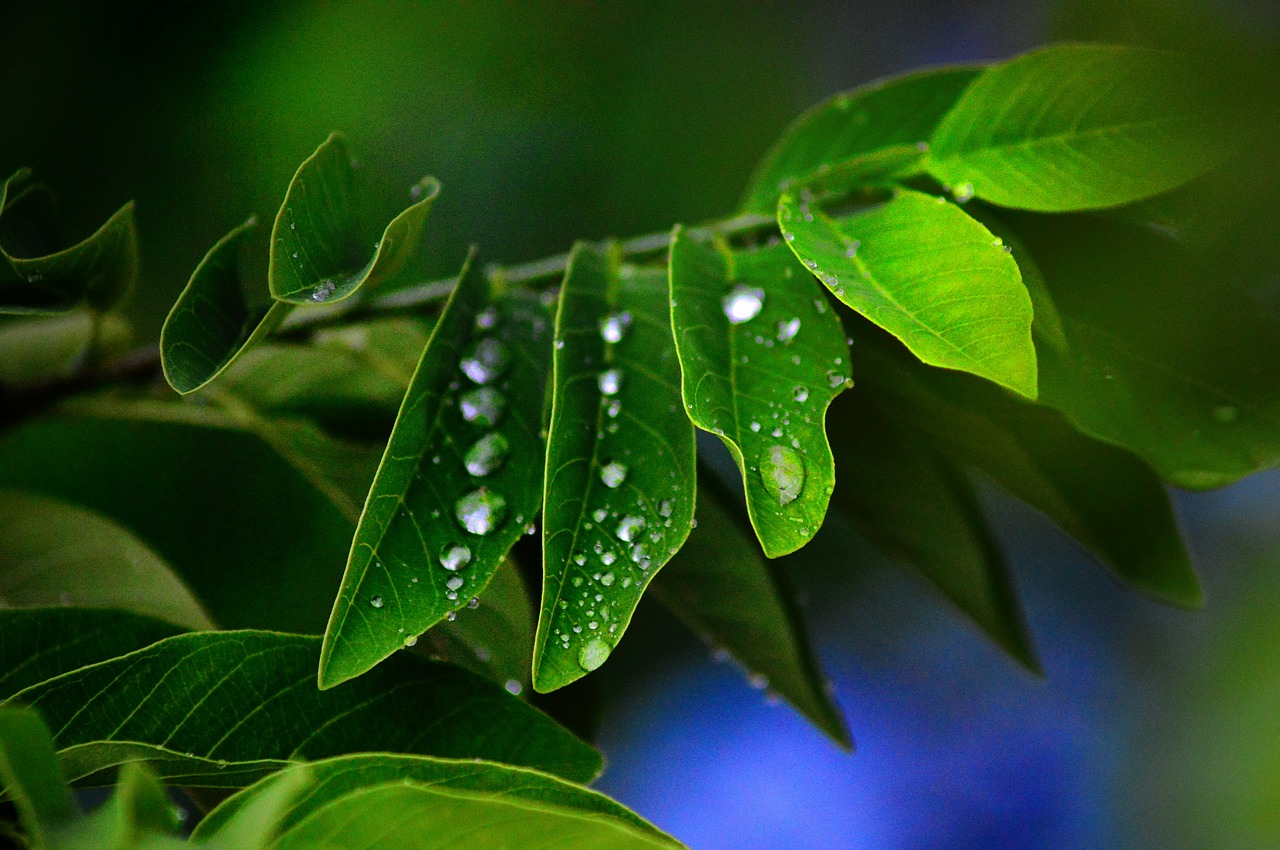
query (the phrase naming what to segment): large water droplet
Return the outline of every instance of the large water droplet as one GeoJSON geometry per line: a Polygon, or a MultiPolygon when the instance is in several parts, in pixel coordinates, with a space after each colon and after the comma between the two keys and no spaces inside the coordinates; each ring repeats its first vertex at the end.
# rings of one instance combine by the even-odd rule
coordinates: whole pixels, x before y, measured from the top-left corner
{"type": "Polygon", "coordinates": [[[603,639],[595,638],[585,644],[579,654],[578,661],[583,670],[590,672],[595,670],[605,663],[611,651],[611,647],[603,639]]]}
{"type": "Polygon", "coordinates": [[[403,644],[406,648],[410,648],[414,646],[418,643],[418,636],[414,635],[409,635],[411,636],[406,636],[403,640],[403,644]]]}
{"type": "Polygon", "coordinates": [[[328,300],[332,295],[336,289],[336,285],[332,280],[326,279],[317,285],[313,290],[310,297],[313,302],[322,303],[328,300]]]}
{"type": "Polygon", "coordinates": [[[481,386],[463,393],[459,398],[459,406],[464,420],[483,428],[493,427],[500,421],[505,411],[506,400],[504,395],[496,388],[489,386],[481,386]]]}
{"type": "Polygon", "coordinates": [[[620,522],[616,531],[616,536],[626,542],[631,542],[635,540],[645,525],[645,519],[635,516],[625,516],[620,522]]]}
{"type": "Polygon", "coordinates": [[[843,386],[846,387],[852,387],[853,381],[835,370],[831,370],[827,374],[828,383],[830,387],[835,388],[843,386]]]}
{"type": "Polygon", "coordinates": [[[725,315],[731,323],[738,324],[746,322],[758,315],[763,307],[764,293],[761,289],[743,284],[738,284],[732,288],[728,294],[723,297],[722,304],[725,315]]]}
{"type": "Polygon", "coordinates": [[[672,515],[674,508],[673,502],[669,500],[664,500],[660,503],[659,510],[659,514],[663,517],[669,517],[672,515]]]}
{"type": "Polygon", "coordinates": [[[779,342],[785,343],[789,342],[795,338],[800,330],[801,320],[797,317],[789,320],[781,321],[778,324],[777,338],[779,342]]]}
{"type": "Polygon", "coordinates": [[[625,480],[627,473],[627,467],[618,461],[610,460],[601,467],[600,472],[600,476],[603,483],[611,489],[619,487],[625,480]]]}
{"type": "Polygon", "coordinates": [[[628,311],[612,314],[601,320],[599,325],[602,338],[609,343],[619,343],[627,332],[632,322],[632,316],[628,311]]]}
{"type": "Polygon", "coordinates": [[[600,392],[607,396],[612,396],[619,392],[622,380],[622,375],[619,369],[614,368],[606,370],[600,373],[598,377],[598,385],[600,392]]]}
{"type": "Polygon", "coordinates": [[[506,509],[506,498],[490,490],[486,487],[481,487],[461,497],[455,504],[455,515],[459,523],[469,532],[479,535],[488,534],[500,525],[505,517],[506,509]]]}
{"type": "Polygon", "coordinates": [[[464,456],[464,464],[468,472],[474,476],[486,476],[500,467],[505,461],[510,449],[509,443],[505,437],[495,431],[481,437],[469,448],[464,456]]]}
{"type": "Polygon", "coordinates": [[[809,391],[806,387],[798,386],[793,389],[793,398],[796,402],[801,403],[805,402],[809,396],[809,391]]]}
{"type": "Polygon", "coordinates": [[[382,608],[384,605],[384,599],[380,596],[373,596],[370,600],[371,606],[375,608],[382,608]]]}
{"type": "Polygon", "coordinates": [[[477,384],[487,384],[504,374],[511,364],[511,358],[508,349],[501,341],[492,337],[484,337],[474,342],[463,355],[459,365],[464,374],[477,384]]]}
{"type": "Polygon", "coordinates": [[[445,570],[456,571],[460,569],[470,562],[472,554],[469,548],[464,544],[454,542],[444,546],[440,555],[440,563],[445,570]]]}
{"type": "Polygon", "coordinates": [[[461,588],[464,583],[464,579],[459,576],[454,576],[446,581],[446,586],[448,590],[455,591],[461,588]]]}
{"type": "Polygon", "coordinates": [[[760,473],[766,487],[782,505],[788,504],[796,499],[802,491],[805,480],[805,468],[801,455],[790,447],[775,445],[768,448],[760,463],[760,473]]]}
{"type": "Polygon", "coordinates": [[[606,587],[611,586],[615,580],[615,575],[611,572],[606,572],[600,579],[601,584],[606,587]]]}

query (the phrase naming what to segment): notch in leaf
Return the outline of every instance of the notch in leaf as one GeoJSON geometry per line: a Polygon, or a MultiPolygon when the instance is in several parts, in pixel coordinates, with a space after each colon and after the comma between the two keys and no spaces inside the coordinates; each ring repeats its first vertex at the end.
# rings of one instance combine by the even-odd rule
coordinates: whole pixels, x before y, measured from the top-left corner
{"type": "Polygon", "coordinates": [[[420,359],[403,401],[357,527],[342,584],[326,632],[319,675],[320,686],[326,689],[363,673],[482,592],[507,553],[537,513],[541,500],[543,446],[541,420],[550,347],[550,320],[544,307],[531,292],[512,292],[491,303],[488,280],[469,258],[420,359]]]}
{"type": "Polygon", "coordinates": [[[269,285],[273,299],[298,304],[333,302],[352,296],[359,287],[375,288],[398,271],[418,244],[427,213],[440,191],[439,182],[427,176],[410,190],[414,203],[392,219],[373,248],[361,242],[365,235],[360,225],[356,183],[356,168],[343,137],[335,132],[298,168],[276,217],[271,238],[269,285]]]}
{"type": "Polygon", "coordinates": [[[66,312],[84,303],[101,313],[111,308],[131,290],[137,276],[138,248],[132,200],[119,209],[97,231],[79,243],[69,245],[61,238],[52,194],[42,185],[32,185],[9,197],[30,178],[30,170],[21,169],[0,184],[0,283],[0,313],[48,314],[66,312]]]}

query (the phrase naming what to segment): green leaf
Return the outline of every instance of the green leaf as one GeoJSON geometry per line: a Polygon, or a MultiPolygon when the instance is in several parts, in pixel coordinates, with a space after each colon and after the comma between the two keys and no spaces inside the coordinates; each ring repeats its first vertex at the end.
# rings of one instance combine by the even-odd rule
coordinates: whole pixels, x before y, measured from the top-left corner
{"type": "Polygon", "coordinates": [[[499,298],[484,314],[490,291],[483,274],[469,264],[438,322],[409,387],[355,533],[343,581],[330,618],[320,670],[321,687],[330,687],[364,672],[480,593],[538,509],[542,474],[541,416],[546,375],[548,317],[535,296],[519,291],[499,298]]]}
{"type": "Polygon", "coordinates": [[[5,639],[0,644],[0,699],[6,699],[21,690],[72,670],[132,652],[184,630],[173,624],[121,611],[86,608],[51,608],[41,609],[0,610],[0,621],[5,639]]]}
{"type": "Polygon", "coordinates": [[[251,797],[238,799],[233,811],[221,805],[200,822],[193,833],[191,841],[211,850],[267,850],[273,846],[282,828],[282,822],[305,791],[309,792],[306,798],[310,800],[315,781],[311,765],[297,765],[270,776],[245,790],[251,797]],[[214,812],[221,812],[214,827],[208,823],[214,812]]]}
{"type": "Polygon", "coordinates": [[[0,322],[0,385],[23,385],[68,378],[87,365],[91,356],[101,359],[124,353],[131,342],[132,334],[129,324],[117,313],[97,314],[88,310],[77,310],[61,315],[21,317],[0,322]]]}
{"type": "Polygon", "coordinates": [[[106,802],[88,815],[53,836],[50,850],[151,850],[185,846],[174,836],[181,827],[163,784],[145,764],[135,762],[122,765],[114,792],[106,802]]]}
{"type": "MultiPolygon", "coordinates": [[[[834,168],[888,148],[905,149],[920,157],[919,148],[931,138],[937,125],[967,86],[982,70],[976,67],[956,67],[927,70],[877,82],[825,100],[797,118],[762,161],[752,177],[743,204],[743,210],[770,216],[790,180],[801,186],[823,166],[834,168]]],[[[904,164],[915,158],[907,155],[904,164]]]]}
{"type": "Polygon", "coordinates": [[[698,494],[697,525],[686,544],[652,586],[652,595],[708,642],[726,650],[842,747],[852,750],[853,743],[843,717],[833,698],[807,635],[799,605],[781,565],[764,560],[728,507],[722,506],[705,480],[698,494]]]}
{"type": "Polygon", "coordinates": [[[509,557],[498,569],[477,599],[478,605],[473,609],[470,604],[458,612],[455,620],[439,623],[426,632],[415,646],[420,653],[456,664],[504,684],[510,690],[521,689],[529,683],[534,631],[531,600],[516,563],[509,557]]]}
{"type": "Polygon", "coordinates": [[[296,759],[318,759],[359,750],[402,752],[458,758],[484,758],[541,769],[583,782],[595,776],[601,765],[599,755],[550,720],[494,684],[458,668],[402,653],[362,678],[322,692],[314,687],[320,648],[320,638],[264,632],[197,632],[171,637],[139,651],[73,671],[19,692],[9,700],[37,708],[54,729],[64,773],[75,781],[127,760],[147,759],[168,780],[193,786],[234,787],[296,759]]]}
{"type": "Polygon", "coordinates": [[[275,302],[265,314],[256,315],[250,310],[240,277],[238,258],[240,243],[256,225],[256,219],[251,218],[224,237],[206,254],[170,311],[161,332],[161,356],[165,377],[173,388],[184,395],[195,392],[213,381],[243,352],[267,338],[292,308],[280,302],[275,302]]]}
{"type": "Polygon", "coordinates": [[[137,273],[138,249],[132,202],[126,203],[92,235],[69,247],[59,238],[52,195],[41,186],[33,186],[9,198],[9,194],[27,180],[31,173],[24,168],[0,183],[0,308],[0,313],[63,313],[85,303],[100,313],[114,306],[132,288],[137,273]]]}
{"type": "MultiPolygon", "coordinates": [[[[605,796],[544,773],[495,763],[380,754],[354,754],[320,761],[281,771],[238,793],[213,810],[197,827],[192,838],[223,834],[224,824],[265,795],[290,782],[293,774],[305,769],[315,783],[304,798],[298,800],[282,821],[282,832],[287,833],[352,794],[399,781],[426,794],[462,792],[484,799],[539,806],[560,810],[604,827],[612,825],[640,831],[660,845],[678,847],[676,842],[633,813],[605,796]]],[[[434,837],[430,820],[419,823],[419,840],[430,841],[434,837]]],[[[467,840],[467,847],[485,846],[478,837],[467,840]]]]}
{"type": "Polygon", "coordinates": [[[1062,411],[1077,429],[1133,451],[1176,486],[1197,489],[1219,487],[1280,463],[1280,320],[1228,280],[1219,280],[1214,268],[1174,242],[1144,228],[1080,218],[1056,218],[1051,229],[1030,219],[1018,220],[1018,229],[1043,269],[1060,310],[1070,347],[1064,352],[1046,351],[1041,362],[1043,402],[1062,411]]]}
{"type": "Polygon", "coordinates": [[[126,529],[93,511],[29,493],[0,490],[0,605],[7,607],[29,607],[60,604],[87,607],[115,607],[196,629],[212,628],[212,622],[197,600],[158,555],[126,529]]]}
{"type": "Polygon", "coordinates": [[[1222,101],[1207,68],[1171,53],[1130,47],[1092,45],[1063,45],[1043,48],[990,68],[968,88],[936,130],[930,144],[929,172],[962,199],[975,196],[1003,206],[1050,212],[1109,207],[1148,197],[1181,185],[1223,161],[1232,151],[1222,101]]]}
{"type": "Polygon", "coordinates": [[[678,227],[672,241],[670,266],[671,314],[682,373],[683,405],[695,425],[719,436],[735,459],[744,482],[749,517],[767,557],[777,557],[801,548],[817,533],[825,517],[834,481],[833,459],[824,428],[827,406],[849,384],[848,350],[840,323],[821,291],[781,244],[752,251],[732,251],[726,244],[706,245],[678,227]]]}
{"type": "Polygon", "coordinates": [[[865,365],[859,380],[870,402],[899,427],[908,427],[925,436],[951,459],[985,474],[1011,494],[1039,510],[1109,566],[1126,583],[1176,605],[1197,605],[1201,599],[1198,583],[1181,540],[1165,489],[1151,470],[1130,453],[1085,436],[1072,428],[1058,412],[1023,402],[976,378],[921,366],[893,340],[865,325],[859,334],[859,362],[865,365]]]}
{"type": "Polygon", "coordinates": [[[1031,671],[1041,671],[1010,574],[996,542],[988,528],[972,486],[944,454],[863,402],[839,407],[833,417],[843,435],[836,463],[838,486],[834,497],[844,513],[876,544],[889,555],[914,567],[997,643],[1031,671]]]}
{"type": "Polygon", "coordinates": [[[37,712],[26,708],[0,707],[0,775],[5,793],[14,800],[24,828],[36,847],[48,847],[50,834],[76,821],[80,814],[58,768],[52,738],[49,729],[37,712]]]}
{"type": "Polygon", "coordinates": [[[533,684],[542,693],[562,687],[602,665],[624,632],[650,579],[683,544],[693,519],[695,483],[693,428],[680,409],[679,370],[671,329],[665,271],[623,265],[616,246],[602,251],[580,244],[574,248],[561,289],[558,312],[544,502],[542,603],[534,649],[533,684]]]}
{"type": "Polygon", "coordinates": [[[781,228],[792,250],[838,299],[903,341],[923,362],[979,375],[1033,399],[1037,394],[1036,353],[1031,339],[1032,305],[1015,262],[989,230],[951,203],[910,190],[901,190],[891,201],[837,220],[789,195],[782,197],[778,211],[781,228]]]}
{"type": "Polygon", "coordinates": [[[427,215],[441,188],[435,178],[425,178],[411,189],[415,202],[391,220],[373,249],[361,242],[355,180],[357,170],[342,136],[334,133],[297,169],[273,225],[268,282],[273,299],[298,304],[333,302],[347,298],[363,285],[372,290],[396,273],[415,249],[427,215]]]}

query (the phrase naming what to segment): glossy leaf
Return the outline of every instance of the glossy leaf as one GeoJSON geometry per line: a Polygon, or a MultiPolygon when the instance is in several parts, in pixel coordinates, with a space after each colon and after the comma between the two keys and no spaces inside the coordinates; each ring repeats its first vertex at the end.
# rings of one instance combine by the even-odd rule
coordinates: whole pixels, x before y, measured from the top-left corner
{"type": "Polygon", "coordinates": [[[539,508],[542,448],[541,421],[550,325],[543,306],[529,293],[513,293],[497,300],[483,317],[489,298],[488,284],[478,269],[468,268],[440,318],[412,379],[356,531],[344,577],[327,629],[320,673],[321,687],[330,687],[365,671],[480,593],[539,508]]]}
{"type": "Polygon", "coordinates": [[[0,707],[0,777],[6,794],[13,799],[25,830],[37,847],[48,846],[50,834],[75,822],[80,814],[58,768],[50,732],[37,712],[24,708],[0,707]]]}
{"type": "Polygon", "coordinates": [[[102,359],[125,353],[133,337],[129,325],[118,313],[96,314],[88,310],[75,310],[64,314],[14,318],[0,323],[0,385],[32,384],[68,378],[87,365],[91,356],[102,359]]]}
{"type": "MultiPolygon", "coordinates": [[[[475,794],[477,798],[554,808],[600,824],[602,829],[610,824],[640,831],[662,845],[678,847],[677,843],[638,816],[604,796],[545,773],[496,763],[380,754],[358,754],[328,759],[282,771],[236,794],[214,810],[197,827],[193,837],[198,840],[207,835],[221,835],[227,822],[266,794],[291,781],[291,774],[305,770],[314,783],[304,798],[297,801],[281,823],[285,834],[349,795],[398,781],[428,794],[436,791],[475,794]]],[[[434,838],[429,820],[419,824],[421,841],[429,842],[434,838]]],[[[467,847],[487,846],[477,837],[468,841],[467,847]]]]}
{"type": "Polygon", "coordinates": [[[280,302],[275,302],[265,314],[255,315],[250,309],[240,277],[238,258],[241,243],[257,224],[252,218],[224,237],[206,254],[170,311],[161,332],[161,356],[165,377],[173,388],[183,394],[195,392],[217,378],[241,353],[266,339],[292,308],[280,302]]]}
{"type": "Polygon", "coordinates": [[[541,693],[562,687],[602,665],[623,634],[644,591],[653,576],[685,542],[693,516],[695,484],[693,428],[680,409],[679,368],[672,338],[665,271],[624,266],[616,249],[597,250],[581,244],[574,249],[562,286],[556,324],[552,402],[546,460],[543,541],[543,589],[533,661],[533,685],[541,693]]]}
{"type": "Polygon", "coordinates": [[[1058,409],[1081,431],[1136,452],[1172,484],[1196,490],[1223,486],[1255,471],[1280,465],[1280,319],[1225,280],[1217,280],[1214,269],[1172,241],[1147,229],[1080,218],[1055,220],[1052,231],[1039,222],[1019,220],[1019,232],[1044,270],[1062,315],[1069,345],[1065,352],[1046,352],[1040,364],[1045,403],[1058,409]]]}
{"type": "Polygon", "coordinates": [[[300,166],[292,180],[273,227],[270,252],[269,285],[273,299],[298,304],[332,302],[347,298],[363,285],[371,291],[397,272],[417,245],[427,215],[440,189],[439,183],[429,176],[413,187],[411,195],[417,200],[388,223],[380,240],[371,249],[362,243],[356,193],[356,168],[342,136],[334,133],[300,166]]]}
{"type": "Polygon", "coordinates": [[[751,251],[732,251],[725,243],[707,245],[678,227],[673,239],[670,264],[671,314],[681,366],[683,402],[695,425],[719,436],[735,459],[744,482],[749,515],[767,557],[778,557],[803,547],[822,526],[834,481],[834,466],[823,423],[829,403],[849,385],[848,349],[840,322],[818,286],[782,244],[751,251]]]}
{"type": "Polygon", "coordinates": [[[218,818],[216,830],[205,826],[209,818],[202,819],[193,835],[192,841],[209,850],[270,850],[282,829],[283,821],[300,797],[314,786],[313,770],[309,765],[297,765],[273,775],[249,788],[257,789],[251,798],[236,806],[235,811],[218,818]],[[258,788],[268,783],[268,787],[258,788]]]}
{"type": "Polygon", "coordinates": [[[0,628],[5,636],[0,645],[0,701],[26,688],[67,672],[135,651],[183,631],[180,627],[163,621],[118,610],[67,607],[0,610],[0,628]]]}
{"type": "Polygon", "coordinates": [[[919,156],[940,121],[968,85],[982,70],[977,67],[956,67],[927,70],[873,83],[825,100],[798,117],[762,161],[751,179],[743,204],[743,210],[768,215],[773,213],[779,198],[791,180],[802,186],[824,166],[834,169],[884,149],[903,148],[919,156]]]}
{"type": "Polygon", "coordinates": [[[90,510],[29,493],[0,489],[0,607],[34,607],[60,604],[87,607],[114,607],[157,618],[193,629],[212,628],[212,622],[198,601],[158,555],[125,528],[90,510]]]}
{"type": "Polygon", "coordinates": [[[841,746],[851,750],[853,744],[847,726],[830,690],[810,642],[795,594],[780,565],[765,560],[731,511],[708,491],[716,487],[705,483],[698,492],[697,525],[686,544],[652,586],[652,595],[708,642],[729,652],[754,676],[762,677],[770,689],[785,699],[841,746]]]}
{"type": "Polygon", "coordinates": [[[1124,582],[1174,604],[1195,605],[1201,600],[1198,583],[1181,540],[1167,493],[1154,473],[1130,453],[1090,438],[1072,428],[1061,415],[1042,406],[1024,403],[973,377],[923,367],[894,341],[868,326],[859,335],[860,382],[871,403],[894,422],[920,433],[956,462],[984,473],[1011,494],[1038,509],[1108,565],[1124,582]]]}
{"type": "Polygon", "coordinates": [[[1023,665],[1037,673],[1041,668],[1019,604],[1013,581],[997,544],[986,523],[971,484],[944,454],[864,403],[855,402],[840,407],[833,415],[842,436],[836,464],[838,486],[834,498],[845,514],[889,556],[913,566],[986,633],[1023,665]]]}
{"type": "Polygon", "coordinates": [[[0,183],[0,270],[0,313],[61,313],[86,303],[96,311],[105,311],[115,305],[132,287],[137,274],[138,248],[132,201],[124,205],[94,233],[77,244],[67,246],[59,237],[52,195],[40,185],[20,190],[31,174],[24,168],[0,183]]]}
{"type": "Polygon", "coordinates": [[[904,189],[886,203],[837,220],[788,194],[779,203],[779,219],[786,241],[801,260],[837,298],[895,336],[925,363],[975,373],[1033,399],[1037,394],[1036,356],[1031,337],[1032,305],[1015,262],[992,233],[952,203],[904,189]]]}
{"type": "Polygon", "coordinates": [[[1130,47],[1091,45],[1059,45],[1038,50],[989,68],[967,89],[933,134],[928,169],[960,198],[978,197],[1003,206],[1047,212],[1102,208],[1138,200],[1177,187],[1220,163],[1232,151],[1220,98],[1208,69],[1174,54],[1130,47]]]}
{"type": "Polygon", "coordinates": [[[402,752],[458,758],[478,757],[542,769],[576,780],[592,779],[602,763],[595,751],[496,685],[456,667],[401,654],[359,680],[323,692],[314,688],[314,673],[319,657],[319,638],[254,631],[193,633],[168,638],[137,652],[75,670],[19,692],[9,700],[38,709],[54,731],[64,773],[75,781],[125,761],[147,759],[170,781],[197,786],[235,787],[298,758],[318,759],[359,750],[402,752]]]}

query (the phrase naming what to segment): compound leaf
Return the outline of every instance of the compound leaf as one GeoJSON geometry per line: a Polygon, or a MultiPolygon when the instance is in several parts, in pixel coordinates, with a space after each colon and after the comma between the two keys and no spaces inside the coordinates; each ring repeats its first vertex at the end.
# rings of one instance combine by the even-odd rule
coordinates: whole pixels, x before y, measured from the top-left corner
{"type": "Polygon", "coordinates": [[[564,686],[600,666],[619,641],[649,581],[686,540],[693,517],[695,480],[693,428],[680,409],[679,369],[672,337],[665,270],[624,266],[616,249],[597,250],[582,244],[574,249],[562,286],[558,313],[544,503],[542,603],[534,649],[533,685],[543,693],[564,686]]]}
{"type": "Polygon", "coordinates": [[[977,374],[1033,399],[1037,392],[1036,353],[1031,339],[1032,304],[1016,264],[1000,240],[954,204],[915,191],[901,190],[888,202],[837,220],[791,195],[784,195],[777,210],[784,237],[794,252],[837,298],[902,341],[923,362],[977,374]]]}
{"type": "Polygon", "coordinates": [[[672,241],[670,266],[671,314],[682,373],[682,393],[686,410],[695,425],[719,436],[734,457],[743,479],[750,519],[767,557],[777,557],[801,548],[818,532],[826,513],[836,473],[823,423],[829,403],[849,385],[848,349],[840,322],[819,289],[782,244],[749,251],[732,251],[725,243],[706,245],[678,227],[672,241]]]}
{"type": "Polygon", "coordinates": [[[1038,50],[989,68],[967,89],[937,128],[930,143],[928,170],[962,199],[975,196],[1003,206],[1046,212],[1102,208],[1139,200],[1179,186],[1218,165],[1232,150],[1220,94],[1207,69],[1174,54],[1131,47],[1092,45],[1059,45],[1038,50]]]}

